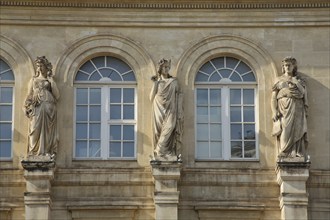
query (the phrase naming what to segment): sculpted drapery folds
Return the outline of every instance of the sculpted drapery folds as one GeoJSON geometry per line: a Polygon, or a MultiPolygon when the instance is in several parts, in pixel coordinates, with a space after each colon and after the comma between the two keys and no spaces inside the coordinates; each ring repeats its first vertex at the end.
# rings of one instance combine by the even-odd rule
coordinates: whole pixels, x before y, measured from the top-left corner
{"type": "Polygon", "coordinates": [[[177,160],[181,145],[183,119],[182,102],[182,94],[180,91],[177,79],[171,76],[169,72],[171,65],[171,60],[162,59],[159,62],[158,74],[152,77],[153,85],[150,95],[150,99],[152,102],[153,142],[154,148],[154,158],[157,160],[177,160]]]}
{"type": "Polygon", "coordinates": [[[282,62],[282,69],[283,75],[276,79],[272,89],[272,107],[274,126],[273,135],[278,137],[280,145],[280,152],[279,157],[304,157],[307,144],[307,109],[308,105],[306,84],[303,78],[297,73],[297,62],[295,58],[287,57],[282,62]]]}
{"type": "Polygon", "coordinates": [[[29,125],[28,142],[28,155],[55,155],[57,150],[58,143],[57,120],[57,114],[56,103],[59,98],[59,91],[53,78],[52,71],[52,65],[45,56],[38,57],[35,61],[36,71],[29,83],[28,94],[26,100],[25,99],[24,112],[30,121],[29,125]]]}

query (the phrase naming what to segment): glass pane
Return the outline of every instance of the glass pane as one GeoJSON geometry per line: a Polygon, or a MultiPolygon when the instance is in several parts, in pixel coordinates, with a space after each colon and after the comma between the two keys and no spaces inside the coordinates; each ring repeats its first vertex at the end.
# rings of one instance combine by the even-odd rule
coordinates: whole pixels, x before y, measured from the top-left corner
{"type": "Polygon", "coordinates": [[[123,119],[134,119],[134,105],[124,105],[123,108],[123,119]]]}
{"type": "Polygon", "coordinates": [[[210,139],[213,140],[221,140],[222,138],[221,128],[221,124],[211,124],[210,127],[210,139]]]}
{"type": "Polygon", "coordinates": [[[12,121],[12,106],[0,106],[0,121],[12,121]]]}
{"type": "Polygon", "coordinates": [[[124,88],[123,91],[123,102],[126,103],[132,103],[133,105],[134,101],[134,89],[132,88],[124,88]]]}
{"type": "Polygon", "coordinates": [[[0,87],[0,103],[12,103],[12,95],[13,95],[12,91],[13,91],[11,87],[0,87]]]}
{"type": "Polygon", "coordinates": [[[208,103],[208,89],[197,89],[197,105],[207,105],[208,103]]]}
{"type": "Polygon", "coordinates": [[[224,66],[224,57],[219,57],[221,58],[216,58],[211,60],[210,62],[212,62],[214,66],[216,66],[217,69],[225,67],[224,66]]]}
{"type": "Polygon", "coordinates": [[[244,139],[247,140],[254,140],[255,138],[255,125],[253,124],[247,124],[249,125],[244,125],[244,139]]]}
{"type": "Polygon", "coordinates": [[[75,80],[78,81],[87,81],[89,77],[89,75],[87,75],[87,74],[80,71],[78,71],[78,73],[76,75],[75,80]]]}
{"type": "Polygon", "coordinates": [[[89,118],[90,116],[89,120],[92,121],[101,121],[101,106],[90,106],[90,114],[89,118]]]}
{"type": "Polygon", "coordinates": [[[209,76],[202,73],[198,72],[196,76],[196,77],[195,81],[198,82],[204,82],[208,81],[208,78],[209,76]]]}
{"type": "Polygon", "coordinates": [[[208,73],[209,74],[215,70],[215,68],[210,64],[212,63],[208,62],[204,64],[200,69],[200,71],[205,72],[203,73],[208,73]]]}
{"type": "Polygon", "coordinates": [[[84,124],[80,123],[78,124],[76,124],[76,139],[87,139],[87,125],[85,122],[84,124]]]}
{"type": "Polygon", "coordinates": [[[110,76],[112,73],[114,71],[108,68],[101,68],[103,69],[99,69],[99,71],[103,77],[104,78],[110,78],[110,76]]]}
{"type": "Polygon", "coordinates": [[[212,155],[209,155],[213,158],[221,158],[222,156],[222,147],[221,142],[211,142],[210,145],[210,154],[212,155]]]}
{"type": "Polygon", "coordinates": [[[218,82],[222,79],[219,74],[218,72],[214,72],[209,79],[210,82],[218,82]]]}
{"type": "MultiPolygon", "coordinates": [[[[221,107],[210,107],[210,121],[213,122],[221,122],[221,107]]],[[[208,122],[206,121],[208,120],[204,121],[202,122],[208,122]]]]}
{"type": "Polygon", "coordinates": [[[254,107],[244,107],[243,109],[244,113],[243,111],[244,117],[244,122],[253,122],[255,121],[254,114],[254,107]]]}
{"type": "Polygon", "coordinates": [[[230,104],[241,104],[241,89],[230,89],[230,104]]]}
{"type": "Polygon", "coordinates": [[[254,89],[243,89],[243,104],[252,104],[253,106],[254,102],[254,89]]]}
{"type": "Polygon", "coordinates": [[[121,125],[111,125],[110,128],[110,140],[119,140],[123,139],[121,137],[121,125]]]}
{"type": "Polygon", "coordinates": [[[123,128],[123,140],[134,140],[134,125],[124,125],[123,128]]]}
{"type": "Polygon", "coordinates": [[[122,81],[122,79],[119,73],[115,72],[116,71],[112,71],[109,77],[112,81],[122,81]]]}
{"type": "Polygon", "coordinates": [[[197,149],[196,156],[198,158],[209,158],[209,146],[208,142],[197,142],[197,147],[196,151],[197,149]]]}
{"type": "Polygon", "coordinates": [[[241,62],[239,62],[241,63],[237,66],[236,71],[240,73],[241,74],[243,74],[249,71],[251,71],[250,67],[248,67],[245,63],[241,62]]]}
{"type": "Polygon", "coordinates": [[[235,72],[231,75],[230,79],[231,81],[236,82],[241,82],[242,80],[239,74],[235,72]]]}
{"type": "Polygon", "coordinates": [[[219,71],[221,72],[220,73],[223,78],[229,78],[230,75],[232,71],[233,70],[223,69],[219,71]]]}
{"type": "Polygon", "coordinates": [[[0,157],[11,157],[11,141],[0,141],[0,157]]]}
{"type": "Polygon", "coordinates": [[[126,63],[119,59],[114,57],[110,57],[109,56],[105,57],[107,58],[107,66],[115,69],[119,72],[122,73],[124,73],[132,69],[126,64],[126,63]]]}
{"type": "Polygon", "coordinates": [[[76,151],[75,153],[76,157],[85,157],[89,156],[87,154],[87,141],[76,141],[76,151]]]}
{"type": "Polygon", "coordinates": [[[241,107],[231,107],[230,110],[230,118],[231,122],[239,122],[243,121],[241,119],[241,107]]]}
{"type": "Polygon", "coordinates": [[[88,89],[86,88],[79,88],[75,91],[77,91],[76,94],[77,97],[75,98],[77,99],[76,102],[78,104],[88,104],[88,89]]]}
{"type": "Polygon", "coordinates": [[[110,157],[121,157],[121,143],[119,142],[110,142],[110,157]]]}
{"type": "Polygon", "coordinates": [[[240,61],[235,58],[227,57],[226,58],[226,67],[229,68],[234,69],[238,63],[240,61]]]}
{"type": "Polygon", "coordinates": [[[221,90],[219,89],[210,89],[210,104],[213,105],[221,105],[221,90]]]}
{"type": "Polygon", "coordinates": [[[123,145],[123,157],[134,157],[134,142],[124,142],[123,145]]]}
{"type": "Polygon", "coordinates": [[[120,103],[122,102],[121,97],[121,89],[119,88],[111,88],[110,91],[110,103],[120,103]]]}
{"type": "Polygon", "coordinates": [[[99,57],[97,57],[92,59],[92,61],[97,68],[104,67],[105,65],[105,57],[103,56],[99,57]]]}
{"type": "Polygon", "coordinates": [[[88,121],[88,107],[86,106],[77,106],[76,109],[76,120],[79,121],[88,121]]]}
{"type": "Polygon", "coordinates": [[[208,122],[208,107],[197,107],[197,120],[198,124],[200,122],[208,122]]]}
{"type": "Polygon", "coordinates": [[[96,72],[93,72],[89,79],[91,81],[99,81],[101,78],[101,76],[99,72],[95,71],[96,72]]]}
{"type": "Polygon", "coordinates": [[[234,141],[232,141],[231,144],[231,157],[234,158],[242,158],[242,142],[234,141]]]}
{"type": "Polygon", "coordinates": [[[208,124],[197,124],[197,140],[209,140],[209,128],[208,124]]]}
{"type": "Polygon", "coordinates": [[[12,70],[7,70],[9,71],[1,72],[0,76],[1,80],[14,80],[14,76],[12,70]]]}
{"type": "Polygon", "coordinates": [[[242,139],[242,127],[239,123],[238,125],[236,124],[231,124],[231,137],[232,141],[234,139],[242,139]]]}
{"type": "Polygon", "coordinates": [[[101,151],[100,141],[90,141],[89,144],[89,156],[92,157],[100,157],[101,151]]]}
{"type": "Polygon", "coordinates": [[[85,71],[83,72],[92,73],[95,69],[95,68],[90,61],[88,61],[79,69],[81,70],[85,71]]]}
{"type": "Polygon", "coordinates": [[[256,80],[256,79],[253,73],[252,72],[247,74],[243,76],[242,75],[243,80],[247,82],[255,82],[256,80]]]}
{"type": "Polygon", "coordinates": [[[135,76],[133,71],[130,72],[124,75],[122,75],[124,81],[136,81],[135,76]]]}
{"type": "Polygon", "coordinates": [[[101,89],[99,88],[92,88],[94,89],[90,89],[90,104],[101,104],[101,89]]]}
{"type": "Polygon", "coordinates": [[[11,139],[11,133],[12,135],[11,127],[11,123],[1,123],[0,126],[0,139],[11,139]]]}
{"type": "Polygon", "coordinates": [[[110,105],[110,119],[121,119],[121,105],[110,105]]]}
{"type": "Polygon", "coordinates": [[[247,158],[255,158],[256,156],[256,150],[255,141],[245,141],[244,144],[245,149],[244,150],[244,157],[247,158]]]}
{"type": "Polygon", "coordinates": [[[97,123],[98,124],[90,124],[89,133],[89,138],[92,139],[100,139],[101,125],[97,123]]]}

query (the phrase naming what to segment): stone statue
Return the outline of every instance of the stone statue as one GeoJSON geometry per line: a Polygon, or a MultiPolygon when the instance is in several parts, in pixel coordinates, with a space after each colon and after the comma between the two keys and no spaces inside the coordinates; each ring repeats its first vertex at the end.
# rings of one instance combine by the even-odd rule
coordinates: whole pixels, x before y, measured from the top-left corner
{"type": "Polygon", "coordinates": [[[45,56],[38,57],[35,61],[36,69],[35,74],[32,78],[29,83],[28,95],[25,101],[24,109],[25,115],[30,119],[28,138],[28,156],[41,156],[50,155],[55,156],[57,149],[58,143],[57,120],[57,114],[56,103],[60,95],[52,74],[52,65],[45,56]]]}
{"type": "Polygon", "coordinates": [[[154,159],[156,160],[175,161],[180,160],[180,156],[179,151],[181,147],[181,143],[183,120],[183,104],[182,93],[180,92],[178,82],[176,78],[171,76],[169,72],[171,65],[171,60],[162,59],[159,62],[158,74],[152,77],[153,85],[150,95],[150,99],[153,104],[152,114],[153,128],[154,159]]]}
{"type": "Polygon", "coordinates": [[[284,74],[276,79],[272,89],[272,108],[274,125],[272,134],[278,138],[280,145],[280,149],[279,158],[290,158],[305,157],[305,151],[307,147],[307,111],[308,105],[306,84],[297,71],[297,62],[295,58],[287,57],[282,61],[282,71],[284,74]]]}

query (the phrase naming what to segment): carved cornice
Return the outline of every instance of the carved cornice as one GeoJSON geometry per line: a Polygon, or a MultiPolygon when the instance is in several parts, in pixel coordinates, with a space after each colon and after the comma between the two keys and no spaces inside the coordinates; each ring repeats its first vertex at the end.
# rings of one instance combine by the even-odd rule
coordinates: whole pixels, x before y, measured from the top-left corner
{"type": "Polygon", "coordinates": [[[219,2],[209,1],[189,1],[191,2],[179,1],[140,1],[140,3],[136,3],[127,1],[123,3],[119,1],[96,1],[92,2],[63,1],[25,1],[0,1],[0,6],[30,7],[58,7],[81,8],[120,8],[149,9],[270,9],[293,8],[330,8],[330,2],[321,0],[312,2],[306,1],[274,1],[270,3],[266,1],[260,1],[256,2],[252,1],[248,1],[239,3],[236,3],[232,1],[223,1],[219,2]]]}

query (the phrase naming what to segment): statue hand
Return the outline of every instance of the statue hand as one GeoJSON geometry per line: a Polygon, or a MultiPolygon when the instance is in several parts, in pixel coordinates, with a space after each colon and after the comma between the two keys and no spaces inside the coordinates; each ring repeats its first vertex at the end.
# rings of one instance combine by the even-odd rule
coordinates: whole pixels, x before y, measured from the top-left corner
{"type": "Polygon", "coordinates": [[[159,76],[155,75],[151,77],[151,80],[155,82],[156,81],[158,81],[158,77],[159,76]]]}

